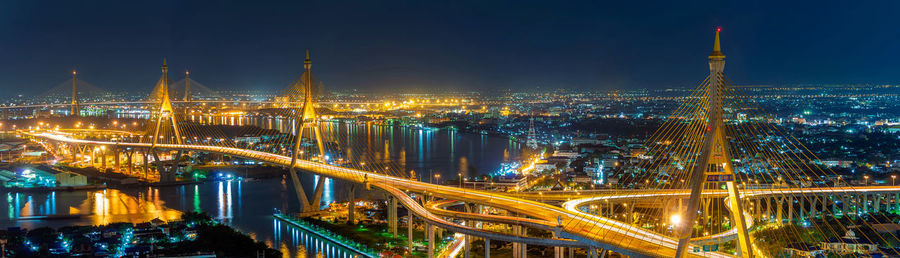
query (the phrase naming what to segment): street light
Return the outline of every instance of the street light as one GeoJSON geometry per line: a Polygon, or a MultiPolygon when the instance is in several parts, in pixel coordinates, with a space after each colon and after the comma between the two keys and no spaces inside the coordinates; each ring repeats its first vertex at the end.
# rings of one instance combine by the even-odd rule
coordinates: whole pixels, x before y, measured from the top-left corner
{"type": "Polygon", "coordinates": [[[895,175],[891,175],[892,181],[892,186],[895,186],[895,180],[897,176],[895,175]]]}
{"type": "Polygon", "coordinates": [[[865,182],[865,186],[868,186],[868,181],[869,177],[868,175],[864,175],[865,182]]]}
{"type": "Polygon", "coordinates": [[[682,220],[682,218],[680,214],[673,214],[670,218],[670,223],[677,228],[680,224],[682,220]]]}

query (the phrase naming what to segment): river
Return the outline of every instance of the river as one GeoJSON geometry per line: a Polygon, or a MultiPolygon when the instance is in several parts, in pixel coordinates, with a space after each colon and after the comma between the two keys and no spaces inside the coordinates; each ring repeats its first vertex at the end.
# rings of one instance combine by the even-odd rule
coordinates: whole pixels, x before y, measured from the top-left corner
{"type": "MultiPolygon", "coordinates": [[[[328,257],[343,257],[349,252],[285,223],[278,223],[272,216],[273,210],[298,211],[299,205],[289,180],[282,178],[270,178],[261,180],[239,181],[212,181],[194,185],[162,187],[142,187],[86,191],[39,193],[2,191],[9,204],[0,207],[0,214],[8,214],[0,219],[0,227],[21,227],[31,229],[44,226],[59,227],[70,225],[96,225],[117,222],[139,223],[158,218],[165,220],[176,220],[184,212],[201,211],[248,234],[291,257],[302,257],[311,256],[324,251],[328,257]],[[83,214],[81,218],[46,220],[28,217],[83,214]]],[[[372,128],[360,128],[359,133],[367,132],[376,142],[387,141],[387,148],[375,149],[402,154],[407,168],[439,174],[444,178],[456,178],[460,166],[467,166],[481,174],[497,170],[502,162],[519,154],[520,144],[506,138],[456,132],[449,130],[420,130],[415,128],[368,125],[372,128]]],[[[347,201],[347,183],[337,180],[327,179],[325,183],[322,202],[347,201]]],[[[316,176],[302,172],[301,179],[307,192],[312,191],[316,176]]],[[[383,194],[357,191],[357,198],[383,199],[383,194]]],[[[367,127],[353,124],[347,127],[367,127]]]]}

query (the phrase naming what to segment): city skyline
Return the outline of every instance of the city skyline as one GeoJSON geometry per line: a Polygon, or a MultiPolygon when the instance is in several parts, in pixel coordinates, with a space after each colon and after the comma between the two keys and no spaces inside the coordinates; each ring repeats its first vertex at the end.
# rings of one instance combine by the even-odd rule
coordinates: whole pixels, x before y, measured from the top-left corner
{"type": "Polygon", "coordinates": [[[0,103],[0,192],[8,202],[0,207],[0,257],[86,256],[99,257],[207,256],[256,257],[555,257],[900,257],[900,84],[893,84],[894,52],[888,7],[856,3],[842,4],[707,3],[383,2],[301,3],[189,2],[122,3],[110,2],[7,3],[0,11],[1,44],[17,50],[0,56],[13,61],[0,68],[0,90],[13,97],[0,103]],[[67,61],[75,66],[54,68],[67,61]]]}
{"type": "Polygon", "coordinates": [[[210,2],[142,4],[109,2],[38,4],[25,2],[5,3],[6,21],[0,30],[9,36],[0,41],[11,49],[0,57],[8,61],[0,74],[0,87],[6,89],[6,96],[40,94],[36,89],[49,88],[65,81],[74,65],[85,80],[104,88],[148,91],[153,86],[145,82],[157,76],[156,68],[161,58],[169,58],[173,72],[189,68],[198,80],[214,89],[280,89],[292,81],[302,69],[303,51],[311,50],[317,73],[328,82],[329,88],[380,91],[392,89],[488,89],[533,88],[618,89],[683,87],[695,85],[703,60],[688,54],[710,47],[700,39],[712,28],[722,26],[727,53],[736,58],[729,62],[732,77],[747,84],[890,84],[896,82],[891,71],[900,64],[887,57],[900,50],[890,44],[898,35],[890,33],[885,9],[858,3],[850,5],[791,6],[771,11],[767,4],[701,3],[685,6],[582,3],[559,5],[531,2],[517,4],[496,2],[464,6],[435,3],[265,3],[248,7],[235,2],[210,2]],[[862,10],[874,12],[865,16],[853,15],[862,10]]]}

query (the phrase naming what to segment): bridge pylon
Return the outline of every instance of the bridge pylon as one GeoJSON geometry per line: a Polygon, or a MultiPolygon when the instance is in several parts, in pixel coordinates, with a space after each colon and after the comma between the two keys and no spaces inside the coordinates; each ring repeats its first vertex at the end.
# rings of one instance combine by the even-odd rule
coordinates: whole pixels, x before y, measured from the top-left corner
{"type": "Polygon", "coordinates": [[[300,82],[303,86],[304,98],[300,113],[295,114],[298,121],[296,124],[296,133],[293,145],[293,151],[291,155],[291,163],[289,169],[296,193],[301,204],[302,213],[309,213],[318,211],[325,178],[324,176],[319,176],[312,201],[307,197],[299,180],[295,166],[297,161],[299,152],[301,151],[302,139],[305,132],[309,133],[310,138],[315,138],[316,144],[318,151],[318,162],[326,162],[323,141],[321,136],[319,119],[316,113],[315,108],[314,93],[312,87],[313,80],[311,72],[311,61],[309,57],[309,51],[307,51],[304,66],[305,71],[302,76],[300,82]]]}
{"type": "Polygon", "coordinates": [[[189,70],[185,70],[185,79],[184,100],[186,103],[186,105],[189,105],[192,100],[191,98],[190,77],[190,72],[189,70]]]}
{"type": "MultiPolygon", "coordinates": [[[[160,131],[164,121],[171,124],[174,135],[174,144],[183,144],[183,140],[181,137],[181,132],[178,125],[175,111],[171,102],[168,85],[169,81],[167,73],[168,69],[165,58],[161,67],[162,75],[159,81],[150,96],[150,100],[157,106],[151,108],[151,121],[156,120],[155,126],[152,132],[151,146],[147,152],[151,153],[158,162],[160,159],[156,149],[159,139],[162,137],[160,131]]],[[[174,157],[170,168],[166,168],[162,165],[158,166],[160,175],[160,181],[175,181],[174,173],[177,168],[177,162],[183,152],[179,151],[177,156],[174,157]]]]}
{"type": "Polygon", "coordinates": [[[73,68],[72,75],[73,77],[72,82],[73,80],[72,87],[72,96],[71,101],[70,114],[73,116],[80,116],[80,104],[78,96],[77,79],[77,71],[73,68]]]}
{"type": "Polygon", "coordinates": [[[693,231],[693,226],[700,208],[702,193],[707,183],[725,183],[728,191],[728,201],[730,208],[733,226],[737,228],[739,253],[743,257],[752,257],[753,252],[744,217],[741,200],[735,182],[735,176],[728,142],[725,138],[725,126],[723,116],[723,94],[726,88],[724,73],[725,56],[721,51],[719,36],[720,29],[716,29],[713,53],[708,56],[710,73],[707,86],[708,90],[706,128],[703,136],[703,142],[698,159],[691,171],[690,177],[691,194],[686,212],[679,228],[679,240],[676,257],[683,257],[689,245],[693,231]]]}
{"type": "Polygon", "coordinates": [[[157,86],[151,94],[150,99],[156,102],[157,107],[153,108],[156,110],[156,123],[151,146],[151,149],[155,148],[160,136],[160,128],[163,120],[166,120],[171,123],[175,137],[175,143],[182,144],[182,141],[178,125],[176,121],[175,112],[170,99],[169,93],[167,72],[168,68],[164,58],[162,68],[162,78],[157,86]]]}

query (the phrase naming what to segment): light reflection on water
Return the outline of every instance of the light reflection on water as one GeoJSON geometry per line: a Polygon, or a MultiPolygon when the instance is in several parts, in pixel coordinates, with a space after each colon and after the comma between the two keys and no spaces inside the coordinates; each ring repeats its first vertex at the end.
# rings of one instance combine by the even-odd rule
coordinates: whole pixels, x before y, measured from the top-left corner
{"type": "MultiPolygon", "coordinates": [[[[227,222],[231,220],[233,212],[232,207],[232,193],[231,191],[233,183],[230,181],[228,182],[221,181],[217,182],[218,192],[217,197],[218,203],[218,215],[214,218],[218,220],[227,222]],[[224,187],[226,190],[222,191],[224,187]]],[[[237,183],[240,184],[240,182],[237,183]]]]}
{"type": "MultiPolygon", "coordinates": [[[[163,187],[146,187],[73,192],[62,191],[47,193],[25,192],[4,192],[9,204],[1,209],[6,209],[7,217],[0,219],[0,227],[20,227],[31,229],[47,226],[56,228],[72,225],[100,225],[120,222],[139,223],[158,218],[167,221],[179,219],[183,212],[201,211],[283,252],[288,257],[314,257],[321,252],[327,257],[349,257],[349,252],[325,240],[319,239],[305,231],[285,223],[269,224],[274,207],[280,210],[296,210],[299,206],[291,186],[282,178],[272,178],[255,181],[221,181],[190,185],[163,187]],[[34,219],[41,216],[56,218],[42,220],[34,219]],[[81,215],[76,217],[67,217],[70,215],[81,215]]],[[[323,191],[323,204],[346,199],[347,195],[334,189],[347,187],[344,182],[326,179],[323,191]]],[[[310,184],[305,188],[309,191],[317,180],[316,176],[305,174],[301,176],[302,182],[310,184]]],[[[368,193],[358,190],[357,197],[364,198],[368,193]]]]}
{"type": "MultiPolygon", "coordinates": [[[[472,176],[493,172],[500,168],[500,162],[505,161],[504,154],[510,157],[517,157],[523,145],[507,137],[493,137],[479,134],[459,133],[454,130],[431,130],[415,127],[392,126],[370,123],[324,121],[320,128],[327,141],[336,143],[341,149],[336,153],[331,153],[333,158],[342,158],[347,161],[374,164],[375,161],[391,161],[398,162],[403,172],[416,171],[421,175],[442,174],[441,178],[448,179],[457,178],[458,172],[465,172],[472,176]],[[462,167],[459,162],[463,158],[468,158],[468,167],[462,167]]],[[[255,115],[188,115],[187,120],[203,124],[246,125],[286,132],[295,133],[296,119],[255,115]]]]}
{"type": "Polygon", "coordinates": [[[144,222],[157,218],[168,221],[180,218],[182,211],[165,207],[159,197],[158,189],[149,189],[145,192],[129,195],[115,189],[74,192],[33,193],[27,192],[5,192],[8,204],[5,208],[8,215],[3,221],[2,225],[11,226],[18,226],[26,228],[34,228],[42,226],[50,226],[61,223],[67,224],[96,225],[123,222],[137,223],[144,222]]]}

